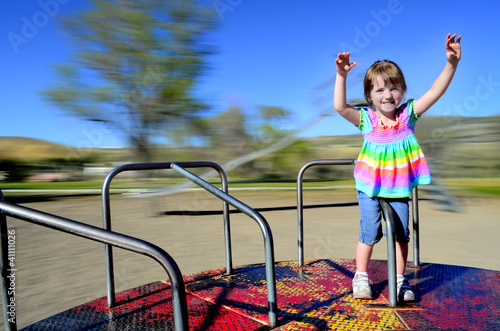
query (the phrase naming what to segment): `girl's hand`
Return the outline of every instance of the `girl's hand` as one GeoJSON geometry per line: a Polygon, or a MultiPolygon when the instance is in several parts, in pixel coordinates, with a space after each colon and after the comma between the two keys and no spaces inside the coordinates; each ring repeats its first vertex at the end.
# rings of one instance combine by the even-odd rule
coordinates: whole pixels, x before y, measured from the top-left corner
{"type": "Polygon", "coordinates": [[[350,63],[350,53],[348,52],[346,53],[339,53],[335,62],[336,63],[337,73],[342,76],[346,77],[348,72],[358,63],[356,62],[350,63]]]}
{"type": "Polygon", "coordinates": [[[455,43],[455,37],[457,36],[456,34],[452,35],[449,33],[446,38],[446,54],[448,61],[456,65],[461,58],[461,46],[460,42],[461,40],[461,36],[458,36],[455,43]]]}

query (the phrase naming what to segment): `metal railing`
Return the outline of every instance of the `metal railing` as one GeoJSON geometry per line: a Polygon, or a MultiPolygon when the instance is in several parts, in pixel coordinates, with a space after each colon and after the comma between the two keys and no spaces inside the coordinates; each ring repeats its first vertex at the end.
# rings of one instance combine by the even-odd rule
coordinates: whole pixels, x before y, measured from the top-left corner
{"type": "Polygon", "coordinates": [[[171,283],[174,311],[174,320],[175,330],[189,330],[185,287],[181,272],[173,258],[166,252],[160,248],[146,241],[69,219],[3,201],[0,190],[0,224],[1,238],[0,249],[1,261],[2,299],[5,330],[12,331],[17,330],[17,316],[14,305],[8,305],[15,302],[15,296],[14,291],[8,291],[9,275],[13,271],[9,270],[8,249],[8,231],[6,215],[35,224],[113,246],[148,256],[157,261],[166,271],[171,283]]]}
{"type": "MultiPolygon", "coordinates": [[[[168,162],[164,163],[134,164],[124,165],[116,168],[109,173],[104,181],[102,190],[104,227],[111,230],[111,217],[109,197],[109,187],[112,179],[119,173],[123,171],[140,170],[171,169],[175,171],[202,188],[222,200],[224,204],[224,216],[226,247],[226,271],[232,274],[231,248],[229,218],[229,210],[228,205],[231,205],[256,221],[261,229],[264,238],[265,252],[265,263],[267,287],[269,326],[274,327],[277,322],[277,302],[275,269],[274,244],[272,233],[269,224],[262,215],[250,207],[238,200],[228,194],[227,180],[224,172],[220,166],[211,162],[183,162],[173,163],[168,162]],[[222,190],[183,168],[198,168],[200,167],[210,167],[218,171],[222,181],[222,190]]],[[[106,266],[108,290],[108,304],[115,304],[113,262],[111,246],[106,248],[106,266]]]]}
{"type": "Polygon", "coordinates": [[[322,165],[354,165],[356,160],[352,159],[322,159],[308,162],[302,167],[298,174],[297,181],[297,226],[298,248],[298,265],[303,267],[304,261],[304,242],[303,219],[303,178],[305,171],[309,168],[313,166],[322,165]]]}
{"type": "MultiPolygon", "coordinates": [[[[304,261],[304,234],[303,225],[304,221],[303,212],[303,177],[306,170],[311,167],[321,165],[354,165],[357,161],[354,159],[322,159],[311,161],[305,164],[300,170],[297,177],[297,227],[298,249],[298,265],[303,267],[304,261]]],[[[416,186],[412,192],[412,208],[413,230],[413,267],[420,267],[419,232],[419,219],[418,196],[418,190],[416,186]]]]}
{"type": "MultiPolygon", "coordinates": [[[[112,230],[111,217],[111,211],[109,193],[112,180],[121,172],[147,170],[155,170],[170,169],[172,165],[169,161],[162,163],[145,163],[127,164],[117,167],[110,171],[103,181],[102,190],[102,201],[103,223],[103,228],[107,230],[112,230]]],[[[113,255],[111,246],[105,244],[105,261],[107,284],[107,294],[108,306],[112,307],[116,304],[113,255]]],[[[233,270],[232,263],[232,258],[230,234],[229,211],[229,205],[224,200],[223,203],[224,234],[225,238],[226,262],[226,272],[231,274],[233,270]]],[[[198,168],[211,168],[217,171],[221,179],[221,184],[222,190],[227,194],[228,188],[227,176],[220,166],[211,162],[180,162],[179,165],[183,167],[198,168]]]]}

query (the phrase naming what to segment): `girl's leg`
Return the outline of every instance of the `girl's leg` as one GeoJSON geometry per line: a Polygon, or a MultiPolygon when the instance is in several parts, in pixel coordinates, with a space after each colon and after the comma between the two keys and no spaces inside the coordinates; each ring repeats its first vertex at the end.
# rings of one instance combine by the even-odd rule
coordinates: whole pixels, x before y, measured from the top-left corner
{"type": "Polygon", "coordinates": [[[372,255],[374,245],[369,245],[359,242],[358,241],[356,252],[356,261],[357,271],[360,272],[367,272],[369,263],[372,255]]]}
{"type": "Polygon", "coordinates": [[[400,199],[391,199],[389,202],[394,212],[395,220],[396,242],[396,267],[398,275],[404,275],[408,254],[408,243],[410,239],[409,222],[409,202],[408,198],[402,198],[400,199]]]}
{"type": "Polygon", "coordinates": [[[408,243],[396,242],[396,256],[397,274],[400,275],[404,275],[407,261],[408,253],[408,243]]]}
{"type": "Polygon", "coordinates": [[[358,198],[361,218],[360,221],[360,232],[356,252],[356,256],[357,272],[367,272],[368,267],[372,254],[374,245],[383,237],[381,221],[380,205],[379,204],[378,198],[371,198],[362,192],[358,191],[358,198]]]}
{"type": "Polygon", "coordinates": [[[377,198],[371,198],[362,192],[358,192],[358,198],[361,216],[360,223],[360,230],[356,253],[357,272],[352,281],[353,285],[353,297],[357,299],[373,299],[369,278],[367,273],[368,267],[372,254],[374,244],[378,242],[382,237],[381,217],[379,203],[377,198]]]}

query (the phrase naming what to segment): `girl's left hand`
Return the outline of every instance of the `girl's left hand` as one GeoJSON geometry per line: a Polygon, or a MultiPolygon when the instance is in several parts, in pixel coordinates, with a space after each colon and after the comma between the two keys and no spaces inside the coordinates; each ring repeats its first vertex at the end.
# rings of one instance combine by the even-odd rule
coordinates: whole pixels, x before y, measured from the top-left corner
{"type": "Polygon", "coordinates": [[[461,46],[460,42],[461,40],[461,36],[458,36],[458,37],[455,42],[455,39],[457,35],[456,34],[452,35],[449,33],[446,38],[446,54],[448,61],[455,63],[459,63],[458,62],[461,58],[461,46]]]}

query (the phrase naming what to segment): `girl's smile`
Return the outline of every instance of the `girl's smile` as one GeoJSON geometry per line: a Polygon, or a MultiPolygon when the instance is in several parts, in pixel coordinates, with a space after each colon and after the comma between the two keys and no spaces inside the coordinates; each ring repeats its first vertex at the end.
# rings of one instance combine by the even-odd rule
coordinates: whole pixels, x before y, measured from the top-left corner
{"type": "Polygon", "coordinates": [[[373,82],[373,88],[370,94],[370,98],[376,110],[380,112],[383,116],[390,119],[394,119],[395,112],[397,108],[402,102],[404,92],[401,86],[399,85],[386,84],[380,76],[377,76],[373,82]]]}

